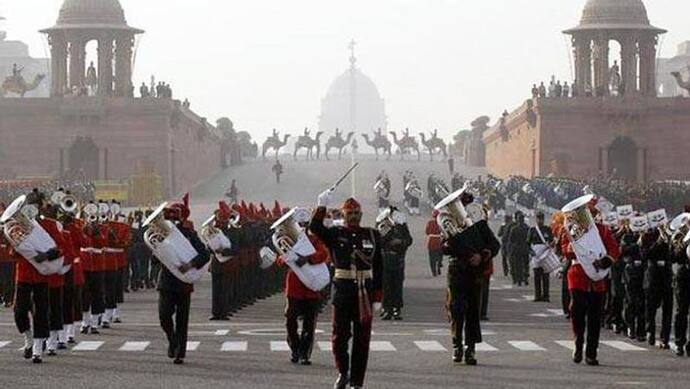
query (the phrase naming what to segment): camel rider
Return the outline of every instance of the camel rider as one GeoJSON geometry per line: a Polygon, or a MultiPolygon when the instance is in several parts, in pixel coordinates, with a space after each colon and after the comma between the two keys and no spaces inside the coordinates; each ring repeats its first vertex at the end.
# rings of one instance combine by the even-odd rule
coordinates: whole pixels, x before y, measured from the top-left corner
{"type": "Polygon", "coordinates": [[[337,128],[335,130],[335,138],[342,138],[342,131],[337,128]]]}
{"type": "Polygon", "coordinates": [[[304,132],[304,136],[305,138],[309,138],[310,136],[310,131],[307,126],[306,128],[305,126],[304,132]]]}
{"type": "Polygon", "coordinates": [[[382,129],[379,127],[376,132],[376,136],[378,137],[382,137],[382,129]]]}

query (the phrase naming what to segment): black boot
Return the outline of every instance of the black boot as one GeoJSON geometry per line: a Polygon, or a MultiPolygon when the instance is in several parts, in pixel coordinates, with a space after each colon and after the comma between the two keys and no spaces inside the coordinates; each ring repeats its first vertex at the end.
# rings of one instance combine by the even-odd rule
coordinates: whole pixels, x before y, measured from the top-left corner
{"type": "Polygon", "coordinates": [[[454,347],[453,354],[452,358],[453,362],[457,363],[461,363],[463,359],[464,353],[463,347],[461,346],[457,347],[454,347]]]}
{"type": "Polygon", "coordinates": [[[587,357],[585,360],[586,364],[590,366],[599,366],[599,363],[596,357],[587,357]]]}
{"type": "Polygon", "coordinates": [[[169,345],[167,355],[170,359],[176,358],[175,357],[177,353],[177,347],[176,342],[172,341],[169,341],[169,345]]]}
{"type": "Polygon", "coordinates": [[[677,356],[681,357],[685,355],[685,346],[681,344],[677,344],[677,347],[675,353],[677,356]]]}
{"type": "Polygon", "coordinates": [[[477,361],[475,357],[475,346],[473,345],[469,345],[466,350],[465,353],[465,361],[466,365],[473,366],[477,365],[477,361]]]}
{"type": "Polygon", "coordinates": [[[576,349],[574,350],[572,358],[574,363],[578,364],[582,362],[583,358],[583,351],[582,347],[576,347],[576,349]]]}
{"type": "Polygon", "coordinates": [[[347,387],[349,383],[349,377],[345,375],[341,374],[340,374],[334,384],[333,389],[347,389],[347,387]]]}
{"type": "Polygon", "coordinates": [[[647,336],[647,341],[650,346],[654,346],[656,345],[655,334],[651,333],[648,333],[647,336]]]}

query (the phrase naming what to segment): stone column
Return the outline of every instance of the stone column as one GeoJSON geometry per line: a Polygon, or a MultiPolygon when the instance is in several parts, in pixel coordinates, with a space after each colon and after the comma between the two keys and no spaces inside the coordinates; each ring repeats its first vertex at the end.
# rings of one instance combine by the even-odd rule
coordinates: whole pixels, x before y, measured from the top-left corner
{"type": "Polygon", "coordinates": [[[635,38],[631,36],[626,36],[621,41],[621,64],[622,82],[624,86],[624,91],[625,95],[632,95],[636,94],[638,90],[637,85],[637,71],[638,67],[637,46],[637,42],[635,38]]]}
{"type": "Polygon", "coordinates": [[[657,96],[656,83],[656,36],[648,35],[649,36],[642,37],[639,42],[640,62],[640,93],[644,96],[655,97],[657,96]]]}
{"type": "Polygon", "coordinates": [[[98,96],[109,96],[112,94],[113,86],[113,38],[109,35],[105,35],[98,39],[98,96]]]}
{"type": "Polygon", "coordinates": [[[51,48],[51,75],[52,79],[51,88],[51,96],[55,97],[64,96],[67,83],[67,44],[63,34],[59,32],[49,35],[49,41],[51,48]]]}
{"type": "Polygon", "coordinates": [[[69,46],[69,83],[70,87],[80,87],[84,84],[85,72],[85,43],[81,36],[75,36],[70,39],[69,46]]]}
{"type": "Polygon", "coordinates": [[[609,96],[609,35],[605,32],[599,32],[594,42],[594,79],[593,88],[596,95],[609,96]]]}
{"type": "Polygon", "coordinates": [[[132,60],[133,50],[132,50],[134,38],[130,35],[125,35],[117,38],[116,40],[115,87],[115,95],[122,97],[133,97],[132,78],[132,60]]]}
{"type": "Polygon", "coordinates": [[[573,42],[575,54],[575,73],[577,82],[576,87],[578,92],[578,96],[585,96],[585,92],[587,84],[591,85],[592,76],[591,65],[592,52],[591,51],[591,39],[584,34],[580,34],[573,36],[573,42]]]}

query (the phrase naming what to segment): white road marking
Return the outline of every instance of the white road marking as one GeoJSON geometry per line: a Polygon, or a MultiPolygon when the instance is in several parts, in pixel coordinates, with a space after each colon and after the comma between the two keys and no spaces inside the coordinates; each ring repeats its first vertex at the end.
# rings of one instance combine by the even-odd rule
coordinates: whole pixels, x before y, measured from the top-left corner
{"type": "Polygon", "coordinates": [[[546,349],[531,341],[508,341],[509,344],[515,348],[522,351],[546,351],[546,349]]]}
{"type": "Polygon", "coordinates": [[[572,351],[576,349],[575,348],[574,341],[570,340],[559,340],[554,342],[559,345],[572,351]]]}
{"type": "Polygon", "coordinates": [[[370,350],[373,351],[396,351],[396,349],[391,342],[387,341],[371,341],[370,346],[370,350]]]}
{"type": "Polygon", "coordinates": [[[414,343],[420,350],[425,351],[447,351],[447,350],[442,344],[437,341],[415,341],[414,343]]]}
{"type": "Polygon", "coordinates": [[[619,350],[622,351],[646,351],[647,349],[633,345],[629,343],[622,341],[602,341],[601,343],[619,350]]]}
{"type": "Polygon", "coordinates": [[[219,336],[225,336],[229,334],[230,330],[226,329],[222,329],[224,330],[216,330],[214,334],[214,335],[219,336]]]}
{"type": "Polygon", "coordinates": [[[95,351],[99,349],[104,343],[103,341],[82,341],[75,345],[72,349],[72,351],[95,351]]]}
{"type": "Polygon", "coordinates": [[[248,347],[248,343],[245,341],[227,341],[223,343],[221,347],[221,351],[226,352],[228,352],[247,351],[248,347]]]}
{"type": "Polygon", "coordinates": [[[146,349],[150,344],[150,342],[146,341],[127,341],[118,349],[121,351],[145,351],[146,349]]]}
{"type": "Polygon", "coordinates": [[[286,341],[271,341],[270,344],[270,350],[273,351],[290,351],[290,348],[286,341]]]}
{"type": "Polygon", "coordinates": [[[200,342],[198,341],[187,341],[187,351],[196,351],[200,345],[200,342]]]}
{"type": "Polygon", "coordinates": [[[320,341],[317,343],[320,350],[323,351],[332,351],[332,342],[328,341],[320,341]]]}
{"type": "Polygon", "coordinates": [[[475,350],[479,352],[479,351],[484,352],[497,351],[499,350],[495,347],[485,342],[483,342],[475,345],[475,350]]]}
{"type": "Polygon", "coordinates": [[[9,341],[0,341],[0,349],[1,349],[7,346],[13,342],[9,341]]]}

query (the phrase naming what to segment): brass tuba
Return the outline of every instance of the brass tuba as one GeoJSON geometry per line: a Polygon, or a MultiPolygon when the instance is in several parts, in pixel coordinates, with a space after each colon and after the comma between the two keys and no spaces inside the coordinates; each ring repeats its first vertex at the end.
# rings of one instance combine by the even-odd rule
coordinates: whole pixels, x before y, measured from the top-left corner
{"type": "Polygon", "coordinates": [[[594,266],[594,262],[604,257],[607,253],[606,249],[602,241],[592,215],[589,209],[589,205],[595,196],[590,194],[578,198],[565,205],[561,210],[564,215],[564,230],[568,236],[574,252],[577,258],[579,264],[590,279],[594,281],[598,281],[607,277],[611,269],[601,270],[594,266]]]}
{"type": "Polygon", "coordinates": [[[690,240],[690,213],[682,213],[677,216],[669,223],[668,228],[671,232],[670,237],[670,242],[674,242],[675,244],[686,243],[690,240]]]}
{"type": "Polygon", "coordinates": [[[26,196],[22,195],[14,201],[4,212],[0,218],[0,224],[2,224],[3,232],[8,241],[12,246],[14,250],[24,258],[42,275],[64,274],[69,271],[70,265],[64,265],[64,257],[60,257],[49,261],[37,262],[35,260],[36,256],[57,248],[55,241],[35,219],[38,215],[38,209],[33,205],[26,205],[26,196]]]}
{"type": "Polygon", "coordinates": [[[164,219],[164,212],[169,203],[164,202],[143,222],[142,227],[147,228],[144,234],[144,242],[151,249],[153,253],[168,270],[172,274],[183,282],[191,284],[199,280],[203,275],[205,268],[199,269],[193,268],[184,273],[179,270],[180,266],[193,260],[199,254],[189,241],[171,221],[164,219]]]}
{"type": "Polygon", "coordinates": [[[298,208],[294,208],[283,216],[271,226],[271,230],[273,230],[272,241],[275,247],[281,255],[285,255],[290,252],[301,237],[305,233],[300,226],[295,216],[297,215],[298,208]]]}
{"type": "Polygon", "coordinates": [[[390,207],[389,207],[380,212],[376,219],[376,227],[379,232],[381,236],[386,236],[393,228],[395,224],[393,217],[393,212],[390,207]]]}
{"type": "Polygon", "coordinates": [[[59,205],[62,212],[66,214],[72,215],[76,215],[79,208],[79,204],[77,198],[70,194],[66,194],[61,200],[59,205]]]}
{"type": "Polygon", "coordinates": [[[472,225],[472,221],[469,217],[467,211],[460,198],[468,188],[467,183],[463,188],[452,193],[439,202],[434,208],[438,211],[437,221],[442,233],[446,239],[459,234],[472,225]]]}
{"type": "Polygon", "coordinates": [[[220,255],[220,252],[225,249],[229,249],[232,247],[232,243],[221,229],[216,227],[216,216],[214,215],[204,222],[200,231],[200,238],[221,263],[227,262],[232,257],[220,255]]]}

